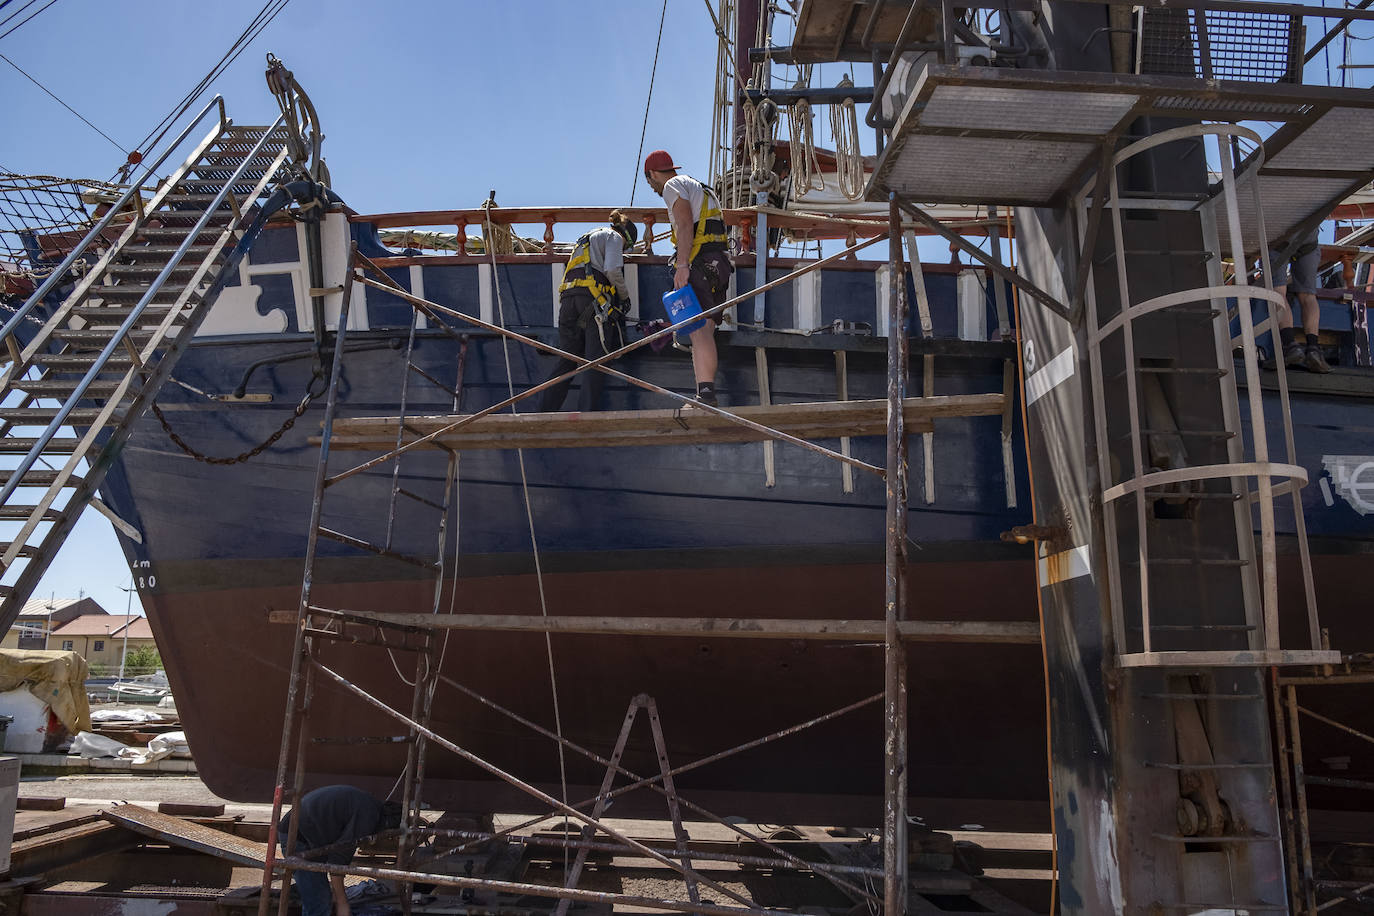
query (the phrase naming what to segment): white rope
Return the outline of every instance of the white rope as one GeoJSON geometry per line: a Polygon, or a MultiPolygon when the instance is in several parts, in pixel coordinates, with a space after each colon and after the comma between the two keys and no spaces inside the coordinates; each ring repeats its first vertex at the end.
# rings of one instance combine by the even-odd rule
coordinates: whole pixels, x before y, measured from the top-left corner
{"type": "MultiPolygon", "coordinates": [[[[789,144],[791,163],[791,197],[798,200],[813,190],[824,190],[825,185],[814,148],[813,129],[814,116],[809,101],[803,98],[796,101],[788,108],[789,144]]],[[[812,65],[801,65],[799,69],[799,77],[794,89],[809,89],[812,65]]]]}
{"type": "MultiPolygon", "coordinates": [[[[840,104],[831,104],[831,125],[835,146],[838,187],[847,200],[858,200],[863,194],[866,182],[859,142],[857,111],[853,98],[845,98],[840,104]]],[[[852,88],[854,84],[847,75],[837,84],[837,88],[852,88]]]]}
{"type": "MultiPolygon", "coordinates": [[[[542,574],[542,565],[537,540],[522,448],[516,449],[534,563],[542,617],[548,617],[545,589],[542,574]]],[[[546,651],[550,675],[555,731],[559,738],[563,738],[560,707],[551,637],[551,632],[545,630],[546,651]]],[[[496,289],[497,323],[505,329],[503,303],[495,253],[489,251],[492,268],[492,280],[496,289]]],[[[568,805],[568,796],[564,746],[560,740],[558,747],[561,791],[563,804],[568,805]]],[[[513,373],[509,348],[509,338],[502,334],[501,339],[506,367],[509,397],[514,397],[513,373]]],[[[489,238],[492,230],[491,212],[488,208],[485,212],[486,231],[489,238]]],[[[513,413],[519,413],[515,405],[511,405],[513,413]]],[[[568,819],[565,814],[564,820],[566,825],[568,819]]]]}

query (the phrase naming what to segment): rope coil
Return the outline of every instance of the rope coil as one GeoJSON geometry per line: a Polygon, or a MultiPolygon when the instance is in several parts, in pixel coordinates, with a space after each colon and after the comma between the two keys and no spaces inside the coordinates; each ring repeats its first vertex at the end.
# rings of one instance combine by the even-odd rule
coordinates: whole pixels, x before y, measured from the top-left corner
{"type": "MultiPolygon", "coordinates": [[[[865,176],[859,141],[857,112],[853,98],[845,98],[841,103],[832,105],[830,113],[832,133],[834,137],[838,187],[847,200],[857,200],[862,197],[865,185],[865,176]]],[[[853,84],[847,73],[838,83],[836,88],[853,88],[853,84]]]]}

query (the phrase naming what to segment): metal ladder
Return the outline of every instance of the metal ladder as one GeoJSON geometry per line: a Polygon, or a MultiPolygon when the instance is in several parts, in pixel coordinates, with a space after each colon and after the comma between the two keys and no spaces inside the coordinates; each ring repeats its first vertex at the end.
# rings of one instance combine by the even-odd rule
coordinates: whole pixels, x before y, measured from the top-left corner
{"type": "MultiPolygon", "coordinates": [[[[1322,664],[1340,658],[1322,645],[1299,491],[1307,476],[1295,457],[1286,378],[1280,358],[1276,378],[1281,399],[1277,422],[1265,416],[1256,338],[1274,327],[1272,319],[1254,320],[1252,303],[1282,304],[1272,288],[1247,285],[1240,225],[1233,143],[1255,143],[1254,169],[1262,163],[1263,148],[1255,134],[1232,124],[1177,127],[1124,148],[1097,182],[1093,204],[1110,227],[1097,240],[1092,270],[1111,264],[1087,287],[1085,303],[1112,628],[1123,708],[1117,775],[1133,797],[1131,841],[1138,857],[1172,861],[1178,885],[1150,887],[1151,899],[1128,900],[1127,913],[1211,909],[1286,912],[1282,838],[1274,805],[1277,789],[1269,744],[1266,666],[1322,664]],[[1169,144],[1212,144],[1222,181],[1210,196],[1195,203],[1123,192],[1118,175],[1133,156],[1169,144]],[[1290,495],[1301,582],[1286,591],[1303,596],[1310,648],[1288,649],[1280,645],[1276,502],[1290,495]],[[1236,283],[1226,285],[1221,260],[1236,264],[1236,283]],[[1177,290],[1140,299],[1140,286],[1177,290]]],[[[1080,198],[1080,224],[1090,223],[1087,196],[1080,198]]]]}
{"type": "Polygon", "coordinates": [[[238,126],[226,117],[222,99],[216,96],[113,205],[0,331],[9,363],[0,377],[0,453],[19,459],[0,473],[0,631],[11,625],[85,507],[92,503],[133,538],[138,532],[116,518],[96,499],[96,490],[148,405],[152,403],[251,240],[245,238],[265,196],[291,175],[290,131],[284,115],[269,127],[238,126]],[[142,185],[207,120],[214,121],[209,131],[145,201],[142,185]],[[74,277],[76,286],[53,308],[54,292],[74,277]]]}
{"type": "MultiPolygon", "coordinates": [[[[331,361],[299,608],[272,612],[273,621],[294,624],[296,631],[278,764],[271,832],[258,912],[262,916],[269,912],[275,869],[282,867],[278,914],[286,916],[292,865],[277,866],[277,829],[285,803],[292,805],[287,837],[279,843],[287,859],[295,854],[296,829],[307,773],[322,768],[312,748],[328,753],[327,745],[365,746],[380,745],[387,754],[395,742],[408,744],[401,778],[403,819],[398,834],[397,869],[406,869],[414,852],[413,831],[420,826],[420,805],[426,765],[427,734],[411,726],[404,737],[312,735],[310,714],[317,681],[333,679],[356,693],[329,665],[342,646],[364,645],[388,652],[397,675],[411,690],[410,720],[428,729],[448,636],[438,630],[359,617],[347,609],[327,606],[329,586],[319,568],[324,540],[344,545],[343,555],[355,557],[365,553],[406,564],[433,578],[432,603],[422,611],[437,615],[443,611],[444,578],[456,579],[456,569],[447,567],[448,557],[457,558],[457,532],[449,533],[450,516],[456,506],[459,466],[457,450],[445,449],[446,459],[438,493],[420,493],[401,485],[402,454],[381,457],[332,476],[329,471],[331,441],[339,404],[356,257],[356,244],[349,256],[331,361]],[[341,513],[353,530],[342,531],[326,516],[326,492],[351,480],[363,487],[375,486],[379,477],[362,473],[377,467],[386,475],[389,488],[388,513],[384,523],[341,513]],[[395,507],[403,499],[433,513],[437,531],[432,555],[416,553],[411,544],[399,545],[395,507]],[[396,659],[397,652],[415,654],[413,680],[406,680],[396,659]],[[370,520],[376,526],[358,530],[370,520]]],[[[460,408],[469,337],[455,333],[461,348],[452,387],[415,364],[416,332],[423,315],[414,309],[404,359],[396,442],[399,447],[407,431],[407,410],[413,395],[410,386],[412,373],[450,397],[453,411],[460,408]]],[[[409,884],[403,884],[400,895],[404,911],[409,912],[409,884]]],[[[336,493],[334,502],[346,506],[350,501],[336,493]]]]}

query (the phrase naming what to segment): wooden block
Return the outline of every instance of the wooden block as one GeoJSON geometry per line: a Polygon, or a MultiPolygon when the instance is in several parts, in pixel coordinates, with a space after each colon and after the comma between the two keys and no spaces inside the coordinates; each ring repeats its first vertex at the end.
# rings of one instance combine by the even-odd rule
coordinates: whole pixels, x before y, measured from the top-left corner
{"type": "Polygon", "coordinates": [[[192,817],[217,817],[224,814],[225,808],[224,804],[213,805],[163,802],[158,805],[158,813],[170,815],[192,817]]]}
{"type": "Polygon", "coordinates": [[[24,810],[52,811],[61,810],[65,807],[66,800],[64,797],[54,798],[20,796],[17,800],[17,810],[24,810]]]}

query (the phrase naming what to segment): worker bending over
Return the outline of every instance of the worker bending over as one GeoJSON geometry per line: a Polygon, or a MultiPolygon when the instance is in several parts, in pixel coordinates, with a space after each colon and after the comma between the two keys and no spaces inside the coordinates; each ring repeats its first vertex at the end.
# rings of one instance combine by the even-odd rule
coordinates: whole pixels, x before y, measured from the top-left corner
{"type": "MultiPolygon", "coordinates": [[[[398,827],[401,819],[401,805],[380,801],[364,791],[345,785],[332,785],[316,789],[304,795],[299,802],[299,816],[294,854],[332,865],[347,865],[351,862],[359,841],[382,831],[398,827]],[[347,845],[316,858],[308,855],[309,851],[339,844],[347,845]]],[[[351,909],[346,896],[343,875],[297,870],[292,873],[300,896],[302,916],[351,916],[351,909]]],[[[288,811],[278,824],[278,837],[284,851],[288,845],[287,839],[291,815],[288,811]]]]}
{"type": "Polygon", "coordinates": [[[1320,308],[1315,294],[1317,275],[1320,264],[1320,248],[1318,240],[1318,230],[1314,229],[1293,246],[1269,250],[1270,268],[1273,274],[1273,288],[1283,300],[1285,306],[1274,309],[1281,340],[1281,357],[1287,366],[1302,366],[1313,372],[1326,373],[1331,371],[1331,366],[1326,362],[1318,343],[1320,308]],[[1291,305],[1286,297],[1290,284],[1300,303],[1305,343],[1297,341],[1291,305]]]}
{"type": "MultiPolygon", "coordinates": [[[[630,299],[624,276],[624,252],[637,241],[637,227],[616,209],[610,214],[608,227],[594,229],[577,239],[559,288],[558,347],[567,353],[580,354],[591,360],[624,346],[624,317],[630,308],[630,299]]],[[[581,374],[580,410],[587,411],[598,410],[605,374],[593,369],[581,374]]],[[[540,412],[552,412],[561,409],[572,381],[570,377],[545,390],[540,401],[540,412]]],[[[561,356],[556,361],[549,376],[550,380],[573,370],[579,364],[561,356]]]]}
{"type": "MultiPolygon", "coordinates": [[[[730,277],[733,270],[728,254],[728,242],[724,220],[713,194],[704,184],[688,176],[675,174],[679,169],[665,150],[657,150],[646,156],[643,170],[650,186],[663,197],[667,207],[675,251],[671,262],[674,290],[690,284],[703,310],[709,309],[725,301],[730,277]]],[[[703,326],[689,335],[698,401],[713,406],[717,405],[715,378],[718,360],[714,334],[720,316],[705,319],[703,326]]]]}

